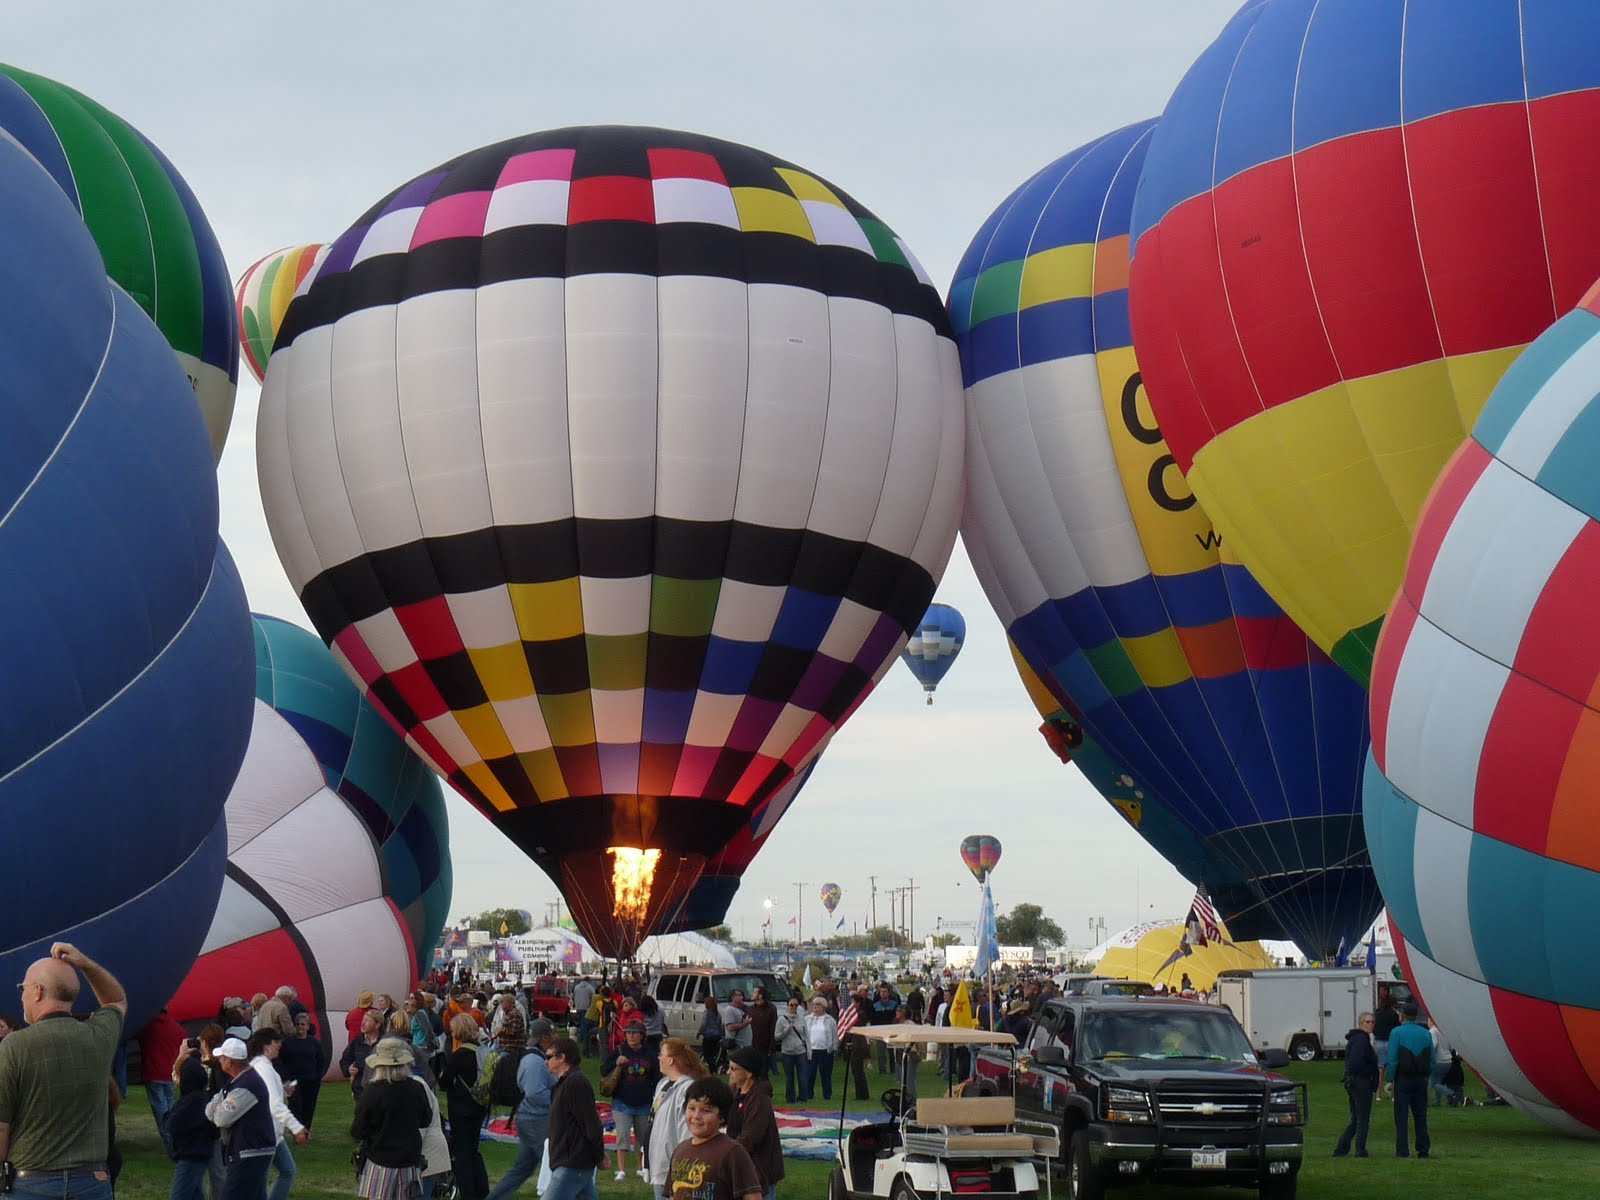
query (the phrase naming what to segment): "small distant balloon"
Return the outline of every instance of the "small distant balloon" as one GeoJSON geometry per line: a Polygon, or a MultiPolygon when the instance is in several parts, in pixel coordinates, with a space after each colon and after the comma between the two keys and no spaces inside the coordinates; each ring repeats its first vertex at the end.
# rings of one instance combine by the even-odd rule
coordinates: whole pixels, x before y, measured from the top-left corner
{"type": "Polygon", "coordinates": [[[237,284],[236,295],[240,345],[245,363],[259,383],[263,380],[282,320],[291,300],[308,285],[308,278],[326,255],[327,244],[314,243],[277,250],[265,256],[248,268],[237,284]]]}
{"type": "Polygon", "coordinates": [[[966,631],[964,618],[953,606],[935,602],[928,609],[919,625],[912,633],[901,657],[927,693],[927,704],[932,705],[935,688],[953,664],[963,645],[966,631]]]}
{"type": "Polygon", "coordinates": [[[837,883],[825,883],[822,887],[820,893],[821,900],[827,912],[831,918],[842,897],[842,889],[837,883]]]}
{"type": "Polygon", "coordinates": [[[961,846],[962,860],[975,878],[982,882],[998,863],[1001,855],[1001,844],[997,838],[989,835],[971,835],[963,839],[961,846]]]}

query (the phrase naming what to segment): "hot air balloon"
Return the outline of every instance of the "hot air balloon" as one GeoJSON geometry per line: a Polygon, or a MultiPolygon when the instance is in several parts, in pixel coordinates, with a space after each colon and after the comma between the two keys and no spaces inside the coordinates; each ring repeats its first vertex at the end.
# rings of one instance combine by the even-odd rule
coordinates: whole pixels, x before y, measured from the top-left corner
{"type": "MultiPolygon", "coordinates": [[[[250,723],[250,640],[244,589],[219,535],[216,482],[206,430],[170,348],[144,312],[107,279],[105,263],[77,213],[38,162],[9,138],[0,138],[0,362],[5,365],[7,398],[0,415],[0,702],[7,716],[0,734],[0,912],[4,912],[0,975],[14,981],[59,938],[72,941],[115,974],[129,992],[128,1030],[140,1028],[170,995],[194,959],[221,887],[226,847],[222,807],[244,754],[250,723]]],[[[79,999],[86,1009],[95,1005],[87,987],[79,999]]]]}
{"type": "Polygon", "coordinates": [[[960,373],[938,296],[899,238],[861,206],[819,177],[758,151],[691,134],[623,126],[536,133],[468,153],[400,187],[337,239],[278,331],[257,425],[263,501],[279,555],[317,630],[418,752],[558,882],[587,938],[607,955],[625,955],[669,920],[710,859],[807,763],[888,668],[928,604],[952,547],[961,491],[960,373]]]}
{"type": "Polygon", "coordinates": [[[991,835],[970,835],[963,839],[960,849],[962,860],[974,877],[982,883],[998,863],[1001,852],[1000,842],[991,835]]]}
{"type": "Polygon", "coordinates": [[[1600,1132],[1600,965],[1586,949],[1600,898],[1600,798],[1595,789],[1600,727],[1594,705],[1600,667],[1592,610],[1600,581],[1600,491],[1594,466],[1600,440],[1600,289],[1598,285],[1576,309],[1534,342],[1503,377],[1467,441],[1443,473],[1422,512],[1403,583],[1378,644],[1372,683],[1373,746],[1367,776],[1365,817],[1373,858],[1395,930],[1407,944],[1408,973],[1459,1051],[1512,1103],[1559,1130],[1600,1132]]]}
{"type": "Polygon", "coordinates": [[[347,1005],[365,987],[403,993],[426,968],[442,928],[451,893],[448,827],[440,785],[350,682],[315,635],[273,618],[257,616],[255,623],[257,699],[249,749],[226,809],[228,848],[227,879],[197,961],[167,1007],[180,1022],[213,1016],[219,997],[290,984],[313,1012],[323,1036],[343,1028],[347,1005]]]}
{"type": "Polygon", "coordinates": [[[1221,902],[1221,911],[1240,938],[1291,936],[1309,956],[1331,959],[1341,939],[1352,945],[1381,906],[1360,823],[1361,771],[1367,740],[1365,693],[1305,637],[1240,566],[1186,486],[1149,410],[1128,328],[1128,231],[1136,180],[1157,127],[1146,121],[1106,136],[1055,161],[1015,191],[982,227],[957,270],[950,301],[967,385],[968,491],[962,534],[976,573],[1034,683],[1029,689],[1048,725],[1082,744],[1068,753],[1129,822],[1221,902]]]}
{"type": "Polygon", "coordinates": [[[1133,212],[1132,330],[1151,404],[1176,461],[1228,547],[1313,639],[1365,685],[1378,626],[1398,586],[1421,500],[1517,351],[1574,304],[1600,270],[1594,199],[1600,178],[1592,148],[1600,129],[1600,60],[1585,50],[1600,40],[1600,5],[1384,0],[1353,5],[1266,0],[1246,6],[1180,82],[1152,139],[1133,212]]]}
{"type": "Polygon", "coordinates": [[[245,363],[259,383],[263,380],[278,331],[290,302],[306,285],[309,276],[326,252],[326,244],[314,243],[277,250],[265,256],[248,268],[238,282],[236,290],[239,337],[245,363]]]}
{"type": "Polygon", "coordinates": [[[820,890],[820,899],[827,913],[831,918],[842,898],[842,889],[837,883],[825,883],[820,890]]]}
{"type": "Polygon", "coordinates": [[[965,622],[958,610],[946,604],[936,603],[931,605],[920,623],[911,635],[901,657],[926,692],[928,706],[933,703],[933,693],[961,650],[966,634],[965,622]]]}
{"type": "Polygon", "coordinates": [[[144,135],[88,97],[67,86],[0,63],[0,125],[47,170],[78,211],[103,256],[106,273],[138,303],[168,341],[190,383],[210,437],[213,461],[220,459],[233,409],[237,384],[238,347],[231,285],[219,244],[196,198],[174,166],[144,135]]]}

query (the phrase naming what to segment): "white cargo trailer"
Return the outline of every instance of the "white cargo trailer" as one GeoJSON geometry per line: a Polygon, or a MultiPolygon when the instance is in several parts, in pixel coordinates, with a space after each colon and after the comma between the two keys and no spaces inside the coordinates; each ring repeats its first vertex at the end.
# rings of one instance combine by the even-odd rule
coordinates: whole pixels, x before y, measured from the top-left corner
{"type": "Polygon", "coordinates": [[[1359,1014],[1375,1008],[1375,976],[1364,967],[1340,968],[1297,968],[1225,971],[1218,976],[1215,1001],[1228,1007],[1239,1021],[1256,1051],[1274,1048],[1286,1050],[1293,1058],[1307,1062],[1325,1055],[1342,1055],[1348,1031],[1355,1027],[1359,1014]]]}

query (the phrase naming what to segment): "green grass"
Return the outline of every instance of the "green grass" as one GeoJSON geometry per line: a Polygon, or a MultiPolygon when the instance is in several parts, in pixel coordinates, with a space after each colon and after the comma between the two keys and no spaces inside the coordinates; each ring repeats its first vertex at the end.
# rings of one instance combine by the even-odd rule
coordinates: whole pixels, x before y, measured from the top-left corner
{"type": "MultiPolygon", "coordinates": [[[[1288,1074],[1309,1084],[1311,1114],[1300,1195],[1341,1200],[1460,1200],[1464,1196],[1498,1197],[1536,1195],[1543,1200],[1592,1200],[1600,1174],[1600,1142],[1581,1142],[1557,1137],[1509,1108],[1430,1109],[1435,1159],[1394,1159],[1392,1105],[1375,1104],[1368,1159],[1333,1159],[1330,1152],[1348,1116],[1339,1062],[1327,1062],[1291,1067],[1288,1074]]],[[[323,1088],[312,1143],[295,1151],[300,1170],[293,1195],[351,1197],[355,1191],[347,1132],[352,1110],[347,1090],[335,1084],[323,1088]]],[[[121,1200],[159,1200],[168,1194],[172,1170],[156,1135],[142,1089],[134,1087],[119,1114],[119,1139],[126,1161],[117,1191],[121,1200]]],[[[822,1200],[829,1164],[791,1161],[779,1194],[789,1200],[822,1200]]],[[[1238,1189],[1174,1190],[1151,1187],[1114,1193],[1129,1198],[1166,1196],[1210,1200],[1249,1195],[1238,1189]]],[[[651,1193],[637,1178],[621,1184],[603,1176],[598,1187],[602,1197],[642,1200],[651,1193]]],[[[516,1147],[486,1142],[482,1148],[492,1183],[510,1166],[516,1147]]],[[[925,1096],[939,1092],[932,1064],[924,1064],[918,1087],[925,1096]]],[[[889,1083],[869,1068],[868,1078],[875,1094],[889,1083]]],[[[871,1111],[879,1107],[876,1102],[849,1103],[849,1111],[871,1111]]],[[[1056,1196],[1065,1195],[1064,1180],[1056,1178],[1056,1196]]],[[[597,1079],[597,1064],[588,1060],[586,1070],[597,1079]]],[[[520,1194],[532,1200],[532,1182],[520,1194]]]]}

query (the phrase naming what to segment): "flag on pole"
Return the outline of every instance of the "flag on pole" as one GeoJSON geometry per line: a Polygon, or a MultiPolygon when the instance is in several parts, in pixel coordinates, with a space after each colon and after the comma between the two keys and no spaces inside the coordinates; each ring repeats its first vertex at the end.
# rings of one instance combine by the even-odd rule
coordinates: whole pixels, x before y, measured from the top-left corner
{"type": "Polygon", "coordinates": [[[963,979],[958,986],[955,997],[950,1004],[948,1012],[949,1023],[953,1026],[973,1029],[976,1025],[976,1018],[973,1010],[967,981],[963,979]]]}
{"type": "Polygon", "coordinates": [[[1345,938],[1342,934],[1335,955],[1335,961],[1334,965],[1337,967],[1345,967],[1349,965],[1348,957],[1348,952],[1345,938]]]}
{"type": "Polygon", "coordinates": [[[787,923],[793,926],[796,922],[796,917],[791,917],[787,923]]]}
{"type": "Polygon", "coordinates": [[[1366,956],[1366,967],[1370,973],[1375,974],[1377,967],[1377,954],[1375,944],[1375,939],[1369,939],[1366,956]]]}
{"type": "Polygon", "coordinates": [[[809,992],[812,988],[812,972],[809,960],[805,967],[802,979],[802,983],[805,989],[809,992]]]}
{"type": "Polygon", "coordinates": [[[837,1024],[837,1037],[840,1041],[855,1027],[859,1019],[859,1010],[852,997],[847,993],[841,1001],[841,1012],[837,1024]]]}
{"type": "Polygon", "coordinates": [[[1203,891],[1197,890],[1190,909],[1190,923],[1198,922],[1201,938],[1197,944],[1203,947],[1208,941],[1226,942],[1216,910],[1203,891]]]}
{"type": "Polygon", "coordinates": [[[842,930],[845,928],[846,918],[841,915],[836,926],[836,930],[842,930]]]}
{"type": "Polygon", "coordinates": [[[996,915],[990,886],[986,878],[983,885],[978,922],[977,949],[975,972],[980,975],[986,974],[997,962],[999,955],[996,915]]]}

